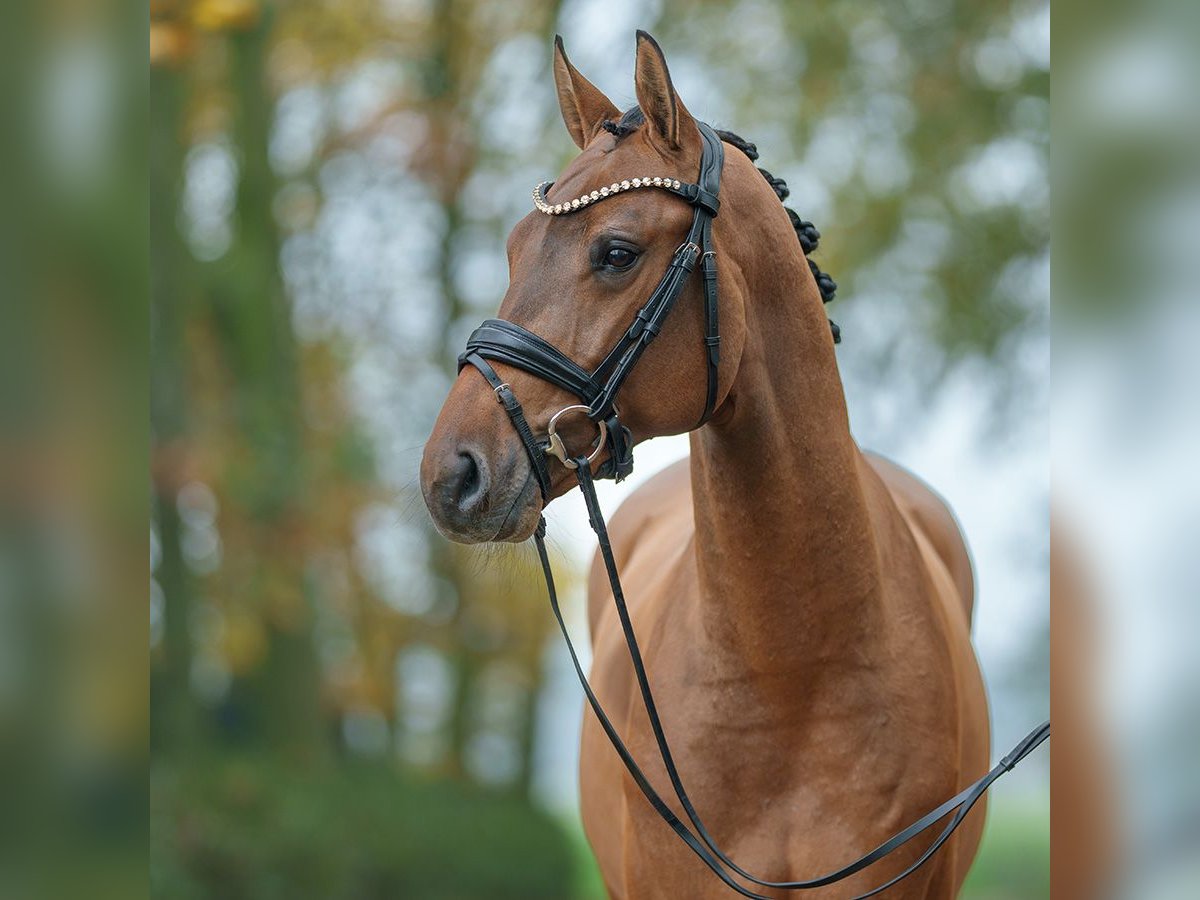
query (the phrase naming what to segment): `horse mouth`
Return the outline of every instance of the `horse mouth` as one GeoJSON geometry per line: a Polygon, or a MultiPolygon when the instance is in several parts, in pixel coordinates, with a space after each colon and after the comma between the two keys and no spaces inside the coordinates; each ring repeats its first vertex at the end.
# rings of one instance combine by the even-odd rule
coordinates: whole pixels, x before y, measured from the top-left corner
{"type": "Polygon", "coordinates": [[[527,467],[525,477],[497,530],[490,541],[497,542],[519,543],[525,541],[533,535],[540,517],[542,506],[536,502],[538,490],[531,467],[527,467]]]}

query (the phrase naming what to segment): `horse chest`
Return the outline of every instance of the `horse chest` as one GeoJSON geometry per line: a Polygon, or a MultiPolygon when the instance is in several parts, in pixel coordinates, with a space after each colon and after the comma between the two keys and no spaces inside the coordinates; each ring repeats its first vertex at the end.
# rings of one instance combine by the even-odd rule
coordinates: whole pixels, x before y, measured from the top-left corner
{"type": "MultiPolygon", "coordinates": [[[[915,764],[894,751],[897,744],[889,739],[887,718],[864,710],[835,722],[822,707],[800,702],[804,687],[797,684],[797,703],[780,704],[762,692],[758,680],[736,676],[724,650],[707,641],[690,600],[695,574],[687,565],[650,567],[639,561],[630,566],[630,610],[665,730],[688,793],[718,842],[742,865],[764,877],[779,880],[822,873],[845,861],[851,850],[864,852],[875,833],[881,841],[935,803],[926,801],[930,786],[905,783],[903,774],[915,764]],[[874,756],[871,745],[893,747],[890,753],[874,756]]],[[[593,716],[586,714],[581,747],[581,808],[585,829],[613,897],[726,897],[730,893],[654,813],[626,772],[593,716]]],[[[642,706],[617,617],[610,607],[599,619],[595,633],[592,681],[600,698],[657,792],[666,799],[675,796],[642,706]]],[[[950,855],[897,888],[896,897],[936,897],[950,855]]],[[[857,879],[826,890],[805,892],[810,897],[845,897],[857,879]]],[[[875,870],[864,889],[878,883],[882,870],[875,870]]],[[[922,767],[926,771],[946,772],[946,766],[922,767]]],[[[683,818],[678,802],[669,804],[683,818]]]]}
{"type": "MultiPolygon", "coordinates": [[[[903,798],[890,786],[874,783],[859,771],[841,769],[833,758],[808,752],[801,737],[731,727],[713,731],[677,716],[663,721],[682,777],[696,808],[719,843],[741,865],[767,879],[783,880],[826,872],[897,831],[924,801],[903,798]],[[849,792],[835,783],[844,779],[854,786],[849,792]],[[842,803],[847,792],[854,798],[849,804],[842,803]],[[840,772],[834,779],[820,773],[840,772]]],[[[585,828],[610,894],[615,898],[725,898],[731,894],[654,813],[626,773],[598,726],[589,718],[584,727],[581,763],[582,814],[585,828]]],[[[659,793],[683,819],[645,718],[632,706],[623,713],[621,725],[630,748],[659,793]]],[[[948,882],[944,868],[953,858],[948,854],[888,894],[898,898],[949,897],[935,888],[948,882]]],[[[874,872],[824,890],[806,891],[806,897],[850,897],[861,880],[863,891],[884,879],[885,872],[904,861],[899,857],[874,872]]],[[[711,702],[684,692],[691,710],[711,708],[711,702]]],[[[624,684],[627,695],[637,688],[624,684]]]]}

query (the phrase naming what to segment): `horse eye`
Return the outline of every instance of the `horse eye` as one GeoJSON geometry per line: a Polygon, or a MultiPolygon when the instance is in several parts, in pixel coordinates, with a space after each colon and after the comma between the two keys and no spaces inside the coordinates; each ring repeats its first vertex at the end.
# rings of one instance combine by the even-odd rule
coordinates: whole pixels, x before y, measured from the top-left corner
{"type": "Polygon", "coordinates": [[[624,247],[613,247],[607,251],[604,261],[607,266],[616,269],[626,269],[633,265],[639,255],[634,251],[624,247]]]}

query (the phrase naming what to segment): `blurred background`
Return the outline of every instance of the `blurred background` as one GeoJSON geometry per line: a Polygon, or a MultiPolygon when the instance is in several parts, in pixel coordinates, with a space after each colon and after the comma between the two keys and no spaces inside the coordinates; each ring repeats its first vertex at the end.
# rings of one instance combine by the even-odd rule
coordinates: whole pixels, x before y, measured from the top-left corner
{"type": "MultiPolygon", "coordinates": [[[[454,359],[471,328],[495,310],[506,284],[504,236],[529,207],[529,188],[556,173],[576,152],[561,122],[549,69],[552,35],[562,33],[573,62],[620,106],[633,104],[634,29],[647,28],[662,42],[679,92],[695,115],[758,143],[762,165],[791,185],[790,205],[823,232],[819,262],[841,285],[830,314],[844,329],[839,356],[857,439],[918,472],[948,498],[962,521],[979,569],[976,637],[993,705],[995,746],[1001,754],[1047,713],[1049,702],[1049,7],[1045,2],[711,2],[395,0],[151,0],[149,92],[151,399],[150,666],[150,888],[157,897],[602,897],[576,817],[576,743],[583,707],[528,547],[466,551],[432,531],[415,480],[422,445],[454,374],[454,359]]],[[[965,897],[1024,898],[1049,895],[1048,763],[1042,754],[995,791],[986,840],[965,897]]],[[[581,575],[593,550],[580,501],[573,495],[551,508],[550,531],[574,624],[583,638],[581,575]]],[[[603,490],[609,511],[652,472],[687,452],[685,438],[642,447],[634,478],[603,490]]],[[[73,54],[58,76],[83,94],[101,89],[85,54],[73,54]]]]}

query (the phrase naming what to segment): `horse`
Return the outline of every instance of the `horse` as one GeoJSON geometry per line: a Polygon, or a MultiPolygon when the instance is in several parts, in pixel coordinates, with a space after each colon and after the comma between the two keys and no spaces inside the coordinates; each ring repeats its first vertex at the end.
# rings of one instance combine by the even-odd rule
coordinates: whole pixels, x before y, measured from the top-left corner
{"type": "MultiPolygon", "coordinates": [[[[990,755],[989,707],[970,636],[975,587],[968,548],[951,510],[930,487],[897,465],[860,449],[851,434],[822,278],[772,182],[755,167],[751,146],[725,134],[719,213],[712,221],[713,276],[721,299],[719,355],[696,350],[712,346],[699,280],[683,284],[677,307],[614,398],[631,444],[688,431],[691,455],[646,481],[611,518],[611,546],[674,757],[694,803],[732,859],[770,881],[812,877],[875,846],[985,773],[990,755]]],[[[636,108],[624,114],[573,66],[557,39],[552,71],[563,121],[580,152],[540,201],[553,215],[538,207],[515,225],[506,244],[510,277],[499,315],[542,337],[588,371],[599,366],[678,249],[694,211],[668,190],[626,190],[580,211],[570,201],[628,180],[688,182],[703,162],[702,127],[679,98],[659,44],[639,31],[635,67],[636,108]]],[[[573,488],[581,473],[554,463],[543,490],[506,396],[520,395],[528,434],[547,434],[551,417],[576,401],[561,385],[497,361],[489,383],[466,365],[455,380],[424,449],[419,480],[437,530],[461,544],[539,539],[542,507],[573,488]]],[[[608,892],[614,898],[728,896],[728,892],[647,805],[595,718],[587,716],[580,737],[581,818],[608,892]]],[[[656,791],[669,797],[670,784],[630,667],[607,571],[597,558],[587,579],[593,689],[656,791]]],[[[950,898],[958,893],[979,846],[985,815],[980,803],[936,855],[886,894],[896,898],[950,898]]],[[[918,840],[813,897],[841,897],[867,890],[903,871],[921,855],[918,840]]],[[[596,472],[616,453],[586,416],[563,418],[557,436],[569,447],[594,446],[596,472]]],[[[793,896],[765,887],[762,896],[793,896]]]]}

